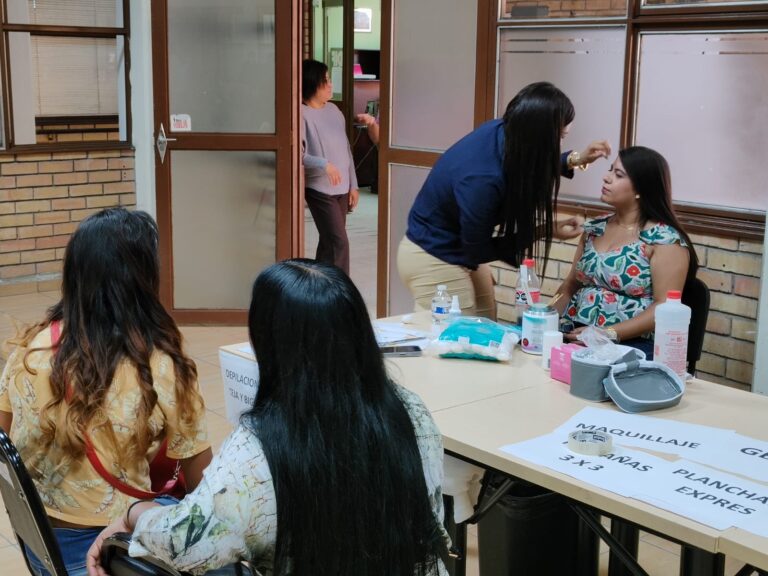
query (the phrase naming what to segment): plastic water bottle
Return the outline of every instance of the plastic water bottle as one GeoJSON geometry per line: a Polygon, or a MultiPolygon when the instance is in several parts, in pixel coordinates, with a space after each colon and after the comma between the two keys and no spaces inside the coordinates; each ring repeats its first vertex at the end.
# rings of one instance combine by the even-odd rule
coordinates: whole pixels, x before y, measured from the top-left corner
{"type": "Polygon", "coordinates": [[[540,302],[541,297],[540,286],[540,282],[535,272],[535,263],[533,259],[525,259],[519,269],[519,273],[515,296],[515,301],[517,317],[517,324],[521,326],[524,313],[528,308],[529,304],[540,302]],[[528,293],[533,301],[528,303],[528,293]]]}
{"type": "Polygon", "coordinates": [[[440,327],[447,323],[451,304],[451,299],[448,294],[446,285],[442,284],[437,285],[435,294],[432,299],[431,306],[433,326],[440,327]]]}
{"type": "Polygon", "coordinates": [[[691,317],[691,308],[681,303],[681,291],[671,290],[667,293],[666,302],[657,305],[654,312],[655,322],[654,351],[654,360],[665,365],[684,379],[686,373],[689,325],[691,317]]]}
{"type": "Polygon", "coordinates": [[[459,303],[459,295],[453,295],[449,312],[448,319],[448,323],[451,323],[462,316],[462,312],[459,303]]]}

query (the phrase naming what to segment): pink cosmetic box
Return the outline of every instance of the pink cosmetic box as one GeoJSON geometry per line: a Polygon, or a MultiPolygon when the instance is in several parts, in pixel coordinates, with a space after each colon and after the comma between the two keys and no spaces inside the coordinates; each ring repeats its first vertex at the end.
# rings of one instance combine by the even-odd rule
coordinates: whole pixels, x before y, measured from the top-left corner
{"type": "Polygon", "coordinates": [[[550,371],[551,378],[565,383],[570,385],[571,381],[571,356],[573,352],[584,348],[583,346],[572,343],[560,345],[552,348],[551,352],[550,371]]]}

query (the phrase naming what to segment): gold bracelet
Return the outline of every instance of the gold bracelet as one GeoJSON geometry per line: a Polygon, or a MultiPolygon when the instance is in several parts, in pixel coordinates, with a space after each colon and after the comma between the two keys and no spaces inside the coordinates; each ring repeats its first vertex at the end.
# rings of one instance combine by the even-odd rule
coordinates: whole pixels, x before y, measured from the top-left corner
{"type": "Polygon", "coordinates": [[[577,169],[577,168],[581,171],[586,171],[590,165],[581,162],[581,156],[579,152],[573,149],[567,157],[567,164],[570,169],[577,169]]]}
{"type": "Polygon", "coordinates": [[[612,341],[616,343],[620,343],[620,339],[615,329],[611,328],[605,328],[604,331],[607,337],[612,341]]]}

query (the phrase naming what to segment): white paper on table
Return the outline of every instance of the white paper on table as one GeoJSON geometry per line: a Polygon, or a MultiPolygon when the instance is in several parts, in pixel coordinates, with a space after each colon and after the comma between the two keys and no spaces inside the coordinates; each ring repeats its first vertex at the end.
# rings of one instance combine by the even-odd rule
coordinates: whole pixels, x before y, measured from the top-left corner
{"type": "Polygon", "coordinates": [[[768,483],[768,442],[734,433],[732,437],[723,439],[722,443],[713,446],[707,445],[689,457],[695,461],[768,483]]]}
{"type": "Polygon", "coordinates": [[[550,434],[522,442],[501,447],[502,451],[539,465],[552,469],[609,491],[625,496],[632,496],[638,486],[643,485],[651,475],[655,474],[657,470],[668,470],[673,464],[660,458],[644,452],[630,450],[616,445],[610,454],[603,456],[588,456],[572,452],[567,446],[567,434],[555,432],[550,434]]]}
{"type": "Polygon", "coordinates": [[[637,447],[659,452],[673,454],[699,461],[708,459],[726,443],[732,441],[735,435],[735,431],[657,418],[650,416],[586,407],[555,430],[565,436],[573,430],[582,429],[607,432],[612,435],[614,445],[637,447]]]}
{"type": "Polygon", "coordinates": [[[719,530],[735,527],[768,537],[768,487],[688,460],[670,462],[647,453],[614,445],[612,452],[604,456],[584,456],[569,450],[562,434],[557,432],[526,441],[501,447],[502,451],[525,460],[560,472],[606,490],[647,503],[719,530]]]}
{"type": "Polygon", "coordinates": [[[765,513],[757,515],[757,514],[743,519],[736,527],[755,534],[764,538],[768,538],[768,514],[765,513]]]}
{"type": "Polygon", "coordinates": [[[700,509],[697,513],[684,503],[674,502],[670,502],[645,494],[647,495],[633,495],[632,498],[645,502],[658,508],[676,514],[680,516],[721,531],[732,527],[732,522],[726,518],[720,517],[714,514],[708,514],[700,509]]]}
{"type": "Polygon", "coordinates": [[[734,526],[754,532],[761,519],[764,523],[762,529],[768,535],[768,487],[691,461],[682,459],[670,464],[671,468],[658,470],[648,478],[644,485],[638,486],[632,497],[721,530],[734,526]]]}
{"type": "Polygon", "coordinates": [[[378,322],[374,322],[373,327],[377,342],[380,346],[382,345],[406,342],[413,342],[428,339],[428,334],[422,331],[398,323],[378,322]]]}

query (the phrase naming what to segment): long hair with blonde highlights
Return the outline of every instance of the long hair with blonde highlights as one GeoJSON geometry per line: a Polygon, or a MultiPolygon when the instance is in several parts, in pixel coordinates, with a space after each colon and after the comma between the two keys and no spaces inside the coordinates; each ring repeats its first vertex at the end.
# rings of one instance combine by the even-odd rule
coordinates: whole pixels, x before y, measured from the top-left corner
{"type": "MultiPolygon", "coordinates": [[[[175,378],[175,396],[182,431],[192,430],[194,416],[203,402],[195,386],[197,375],[195,363],[182,352],[182,337],[176,325],[159,300],[158,229],[152,218],[145,212],[113,208],[98,212],[82,222],[67,244],[64,262],[61,300],[48,311],[44,320],[28,330],[21,339],[21,344],[28,346],[36,334],[56,320],[62,323],[61,337],[52,361],[50,380],[53,399],[41,409],[41,440],[45,448],[54,444],[66,459],[76,459],[84,453],[84,435],[96,426],[103,426],[108,436],[115,442],[114,432],[103,407],[116,372],[124,361],[135,369],[140,391],[140,401],[128,446],[115,446],[118,457],[127,457],[134,461],[145,458],[154,436],[149,424],[151,414],[157,403],[150,360],[154,351],[166,353],[173,362],[175,378]],[[72,391],[67,399],[67,387],[72,391]]],[[[23,362],[29,371],[28,356],[41,348],[28,348],[23,362]]]]}

